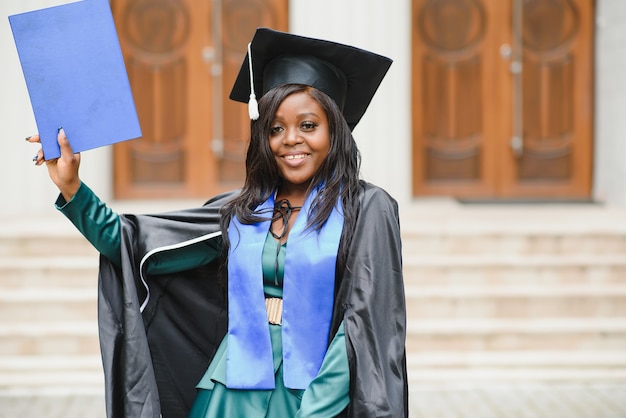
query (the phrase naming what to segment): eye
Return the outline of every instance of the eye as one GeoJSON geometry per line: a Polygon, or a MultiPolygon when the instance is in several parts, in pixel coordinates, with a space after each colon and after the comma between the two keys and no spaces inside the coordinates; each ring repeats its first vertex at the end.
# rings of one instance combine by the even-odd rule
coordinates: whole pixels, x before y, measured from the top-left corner
{"type": "Polygon", "coordinates": [[[300,126],[302,130],[306,131],[310,131],[315,129],[318,125],[314,122],[310,121],[303,121],[300,126]]]}
{"type": "Polygon", "coordinates": [[[281,126],[277,125],[270,128],[270,135],[275,135],[283,131],[285,129],[281,126]]]}

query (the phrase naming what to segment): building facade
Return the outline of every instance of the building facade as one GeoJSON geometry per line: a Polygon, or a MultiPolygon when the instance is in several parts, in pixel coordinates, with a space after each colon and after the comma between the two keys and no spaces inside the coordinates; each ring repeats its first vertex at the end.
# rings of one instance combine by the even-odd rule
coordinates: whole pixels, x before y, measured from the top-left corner
{"type": "MultiPolygon", "coordinates": [[[[239,185],[246,134],[245,106],[226,100],[231,83],[229,70],[238,67],[253,27],[265,25],[302,35],[324,38],[358,46],[390,57],[395,61],[366,114],[353,133],[362,150],[362,177],[385,188],[403,204],[435,196],[484,201],[590,201],[626,208],[626,143],[621,139],[626,130],[626,119],[619,114],[626,99],[626,76],[623,70],[626,31],[620,23],[626,12],[626,4],[618,0],[564,0],[547,2],[512,0],[419,0],[267,1],[178,1],[115,0],[111,1],[145,137],[118,146],[88,151],[82,154],[81,178],[105,200],[124,209],[124,202],[143,202],[156,212],[165,198],[181,204],[200,203],[216,192],[239,185]],[[143,5],[164,6],[151,16],[169,9],[169,19],[151,27],[143,5]],[[200,28],[197,36],[188,28],[200,28]]],[[[4,123],[4,163],[0,168],[3,195],[0,216],[34,216],[55,213],[52,205],[57,193],[42,167],[33,168],[31,160],[38,148],[22,140],[37,131],[10,28],[5,17],[0,38],[0,52],[5,58],[0,73],[4,92],[0,99],[4,123]]],[[[0,3],[2,16],[65,3],[57,0],[27,0],[0,3]]]]}

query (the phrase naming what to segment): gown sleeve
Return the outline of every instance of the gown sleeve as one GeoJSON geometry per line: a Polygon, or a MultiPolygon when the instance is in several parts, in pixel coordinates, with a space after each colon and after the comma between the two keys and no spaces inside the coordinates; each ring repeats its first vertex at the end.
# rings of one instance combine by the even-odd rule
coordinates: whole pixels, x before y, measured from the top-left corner
{"type": "Polygon", "coordinates": [[[114,264],[119,267],[121,266],[121,259],[120,222],[119,215],[107,206],[96,195],[86,184],[82,183],[77,192],[68,203],[60,194],[55,203],[56,208],[64,214],[75,226],[78,230],[100,253],[106,257],[114,264]]]}
{"type": "Polygon", "coordinates": [[[359,210],[349,245],[346,264],[339,279],[333,324],[333,329],[343,323],[346,337],[346,346],[350,368],[350,405],[340,416],[351,418],[378,417],[395,418],[408,417],[408,384],[406,362],[406,307],[403,278],[401,237],[397,202],[382,189],[363,181],[359,201],[359,210]]]}
{"type": "Polygon", "coordinates": [[[304,392],[299,410],[295,418],[320,418],[336,416],[344,410],[349,403],[350,377],[343,322],[339,328],[328,349],[318,375],[304,392]]]}

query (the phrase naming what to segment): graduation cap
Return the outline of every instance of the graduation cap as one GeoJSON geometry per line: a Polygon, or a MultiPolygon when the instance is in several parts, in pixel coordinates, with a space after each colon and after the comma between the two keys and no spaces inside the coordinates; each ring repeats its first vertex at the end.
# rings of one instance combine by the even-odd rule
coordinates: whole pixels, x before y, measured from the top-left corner
{"type": "Polygon", "coordinates": [[[248,47],[248,51],[230,94],[230,99],[250,104],[250,117],[254,119],[258,118],[258,111],[255,107],[257,99],[273,88],[284,84],[302,84],[311,86],[323,92],[333,99],[342,111],[351,130],[355,127],[362,117],[392,62],[389,58],[358,48],[325,40],[303,37],[266,28],[258,28],[248,47]]]}

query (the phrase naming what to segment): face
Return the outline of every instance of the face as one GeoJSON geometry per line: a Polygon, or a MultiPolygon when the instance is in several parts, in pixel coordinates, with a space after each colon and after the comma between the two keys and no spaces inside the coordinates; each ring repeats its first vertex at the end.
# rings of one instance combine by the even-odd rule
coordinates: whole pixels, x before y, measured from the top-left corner
{"type": "Polygon", "coordinates": [[[319,169],[329,152],[330,148],[330,139],[328,119],[325,112],[318,103],[305,92],[298,92],[287,96],[277,109],[270,131],[269,144],[277,163],[283,182],[283,187],[307,188],[313,176],[319,169]]]}

